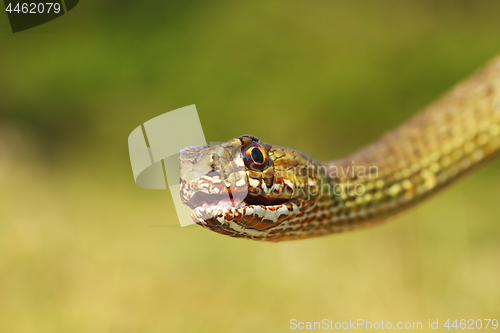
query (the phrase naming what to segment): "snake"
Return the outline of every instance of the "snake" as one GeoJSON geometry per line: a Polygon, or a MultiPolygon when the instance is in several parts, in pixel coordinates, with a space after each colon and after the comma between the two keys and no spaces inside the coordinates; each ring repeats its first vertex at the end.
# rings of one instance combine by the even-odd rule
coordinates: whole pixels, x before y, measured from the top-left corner
{"type": "Polygon", "coordinates": [[[354,230],[378,224],[418,204],[494,158],[500,150],[500,55],[468,78],[457,84],[446,93],[400,126],[389,132],[373,143],[345,157],[330,161],[321,162],[299,151],[266,143],[251,135],[243,135],[220,144],[186,147],[180,151],[180,200],[191,209],[191,217],[196,224],[219,234],[237,238],[274,242],[303,239],[354,230]]]}

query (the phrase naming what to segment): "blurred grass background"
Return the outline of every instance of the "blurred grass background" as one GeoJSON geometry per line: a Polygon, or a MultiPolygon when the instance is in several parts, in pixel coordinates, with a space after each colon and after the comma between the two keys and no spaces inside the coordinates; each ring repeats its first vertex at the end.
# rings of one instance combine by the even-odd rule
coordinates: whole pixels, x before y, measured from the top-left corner
{"type": "Polygon", "coordinates": [[[288,332],[290,319],[317,321],[326,318],[338,321],[361,318],[376,321],[422,321],[425,326],[429,319],[498,318],[500,314],[500,161],[493,163],[423,205],[385,225],[355,233],[280,244],[269,244],[233,239],[195,228],[179,228],[169,192],[139,189],[134,183],[128,157],[127,136],[137,125],[164,112],[196,103],[207,141],[223,141],[242,134],[254,134],[266,142],[296,148],[322,160],[339,157],[371,141],[396,126],[496,55],[500,49],[500,2],[493,0],[271,1],[240,2],[222,1],[168,1],[128,2],[110,0],[97,2],[83,1],[67,15],[35,28],[12,35],[6,15],[0,15],[0,332],[288,332]]]}

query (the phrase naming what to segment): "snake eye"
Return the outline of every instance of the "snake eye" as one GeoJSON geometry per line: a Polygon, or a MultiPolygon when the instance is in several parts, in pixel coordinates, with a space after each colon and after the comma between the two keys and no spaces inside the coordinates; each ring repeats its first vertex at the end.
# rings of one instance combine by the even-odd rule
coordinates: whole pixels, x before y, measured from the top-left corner
{"type": "Polygon", "coordinates": [[[263,148],[252,147],[251,150],[251,156],[253,160],[253,162],[257,164],[258,165],[262,165],[264,162],[265,161],[264,156],[261,150],[263,148]]]}
{"type": "Polygon", "coordinates": [[[267,153],[263,147],[259,143],[253,142],[243,150],[243,158],[247,166],[253,169],[254,168],[260,169],[264,166],[267,165],[268,159],[267,153]]]}

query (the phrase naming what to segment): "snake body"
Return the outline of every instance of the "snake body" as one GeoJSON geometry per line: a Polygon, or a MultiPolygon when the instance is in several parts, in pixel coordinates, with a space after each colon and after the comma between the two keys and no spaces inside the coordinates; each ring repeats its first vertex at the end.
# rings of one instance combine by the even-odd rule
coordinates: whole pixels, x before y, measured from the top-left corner
{"type": "Polygon", "coordinates": [[[181,151],[181,200],[193,209],[192,218],[199,225],[221,234],[242,238],[269,241],[278,241],[308,238],[355,229],[377,223],[416,204],[492,158],[500,151],[500,56],[472,76],[454,87],[446,94],[410,120],[372,144],[342,159],[321,163],[301,152],[264,143],[253,136],[245,135],[214,146],[187,147],[181,151]]]}

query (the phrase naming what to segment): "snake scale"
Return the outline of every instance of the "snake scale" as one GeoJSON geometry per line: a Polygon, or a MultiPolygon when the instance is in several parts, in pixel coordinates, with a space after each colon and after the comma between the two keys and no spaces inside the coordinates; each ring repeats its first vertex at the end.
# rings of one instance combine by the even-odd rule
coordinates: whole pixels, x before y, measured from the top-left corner
{"type": "Polygon", "coordinates": [[[186,147],[180,153],[181,201],[193,209],[191,216],[195,223],[218,233],[234,237],[266,241],[279,241],[308,238],[347,231],[375,224],[422,201],[496,155],[500,148],[500,56],[474,75],[455,86],[449,92],[411,119],[372,144],[344,158],[322,163],[298,151],[268,144],[251,135],[245,135],[218,145],[186,147]]]}

